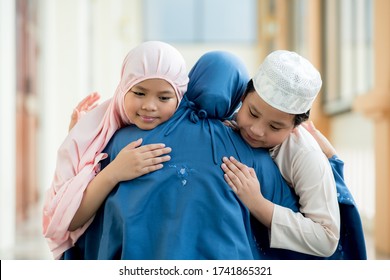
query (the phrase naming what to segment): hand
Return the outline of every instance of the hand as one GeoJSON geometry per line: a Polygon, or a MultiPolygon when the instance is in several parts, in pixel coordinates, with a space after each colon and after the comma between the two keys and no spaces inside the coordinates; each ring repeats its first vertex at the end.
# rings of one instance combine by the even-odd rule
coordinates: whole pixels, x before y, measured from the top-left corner
{"type": "Polygon", "coordinates": [[[338,153],[336,151],[335,149],[326,137],[317,129],[315,127],[312,121],[308,121],[301,124],[314,138],[317,142],[324,153],[327,157],[328,158],[330,158],[338,153]]]}
{"type": "Polygon", "coordinates": [[[236,121],[232,120],[224,120],[223,123],[225,125],[228,127],[232,128],[233,130],[237,130],[239,129],[237,124],[236,121]]]}
{"type": "Polygon", "coordinates": [[[258,202],[258,198],[262,198],[260,190],[260,184],[255,172],[253,168],[250,168],[244,164],[241,163],[232,157],[228,158],[224,156],[223,162],[221,166],[225,174],[224,175],[225,180],[232,189],[242,201],[249,209],[254,209],[254,208],[258,202]]]}
{"type": "Polygon", "coordinates": [[[83,99],[75,108],[72,113],[68,131],[70,131],[75,125],[78,122],[82,115],[90,111],[95,108],[98,104],[97,102],[100,98],[100,94],[96,92],[93,92],[83,99]]]}
{"type": "Polygon", "coordinates": [[[146,174],[163,168],[163,162],[169,161],[172,158],[167,154],[171,152],[171,148],[165,146],[165,144],[151,144],[140,146],[142,143],[142,138],[132,142],[122,149],[114,160],[109,165],[111,174],[115,184],[116,184],[122,181],[128,181],[146,174]]]}

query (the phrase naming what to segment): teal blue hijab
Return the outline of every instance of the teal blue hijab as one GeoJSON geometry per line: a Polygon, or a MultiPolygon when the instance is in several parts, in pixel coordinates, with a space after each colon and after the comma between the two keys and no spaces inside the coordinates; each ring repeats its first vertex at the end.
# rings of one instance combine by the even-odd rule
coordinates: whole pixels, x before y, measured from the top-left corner
{"type": "Polygon", "coordinates": [[[190,80],[185,98],[195,103],[197,107],[204,110],[209,118],[225,119],[230,117],[240,103],[241,98],[246,88],[249,77],[246,67],[240,59],[231,53],[222,51],[212,51],[203,55],[191,70],[189,74],[190,80]]]}

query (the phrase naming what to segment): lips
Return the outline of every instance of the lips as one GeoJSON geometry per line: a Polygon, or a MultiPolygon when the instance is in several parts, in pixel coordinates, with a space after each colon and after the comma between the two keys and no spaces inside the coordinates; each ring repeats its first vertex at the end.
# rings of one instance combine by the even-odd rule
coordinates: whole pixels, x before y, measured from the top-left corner
{"type": "Polygon", "coordinates": [[[148,116],[140,115],[139,114],[140,119],[145,122],[149,122],[149,123],[154,121],[158,118],[156,117],[148,116]]]}
{"type": "Polygon", "coordinates": [[[243,135],[243,137],[248,143],[249,144],[253,147],[258,147],[262,145],[263,143],[264,145],[263,141],[257,139],[252,137],[251,135],[246,132],[245,132],[241,134],[243,135]]]}
{"type": "Polygon", "coordinates": [[[254,143],[252,142],[257,142],[257,140],[252,137],[248,134],[246,134],[246,138],[251,142],[254,143]]]}

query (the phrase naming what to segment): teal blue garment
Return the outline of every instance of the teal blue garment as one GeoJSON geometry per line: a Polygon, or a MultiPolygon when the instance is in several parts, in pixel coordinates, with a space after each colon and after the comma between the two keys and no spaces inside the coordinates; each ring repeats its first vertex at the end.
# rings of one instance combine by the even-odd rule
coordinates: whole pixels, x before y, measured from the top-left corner
{"type": "Polygon", "coordinates": [[[345,183],[343,172],[344,162],[336,156],[329,159],[336,183],[340,212],[341,224],[340,239],[338,247],[336,251],[329,259],[367,260],[367,256],[364,233],[361,218],[356,204],[351,193],[345,183]]]}

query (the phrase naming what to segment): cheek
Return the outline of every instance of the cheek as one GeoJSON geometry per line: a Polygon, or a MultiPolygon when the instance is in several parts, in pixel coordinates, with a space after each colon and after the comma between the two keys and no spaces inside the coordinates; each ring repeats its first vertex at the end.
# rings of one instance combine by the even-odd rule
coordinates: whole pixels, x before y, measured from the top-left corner
{"type": "Polygon", "coordinates": [[[235,120],[238,126],[240,126],[240,127],[245,125],[247,122],[247,118],[244,117],[244,112],[243,114],[241,110],[237,113],[236,118],[236,120],[235,120]]]}
{"type": "Polygon", "coordinates": [[[168,105],[169,104],[166,104],[162,106],[162,113],[167,119],[171,117],[176,111],[177,106],[176,103],[172,102],[172,103],[168,105]]]}
{"type": "Polygon", "coordinates": [[[127,97],[126,95],[124,102],[124,108],[127,116],[129,117],[135,113],[136,112],[137,104],[136,100],[133,98],[127,97]]]}
{"type": "Polygon", "coordinates": [[[271,141],[276,144],[278,144],[284,142],[290,134],[290,132],[282,132],[280,133],[276,133],[272,134],[272,137],[270,137],[271,141]]]}

